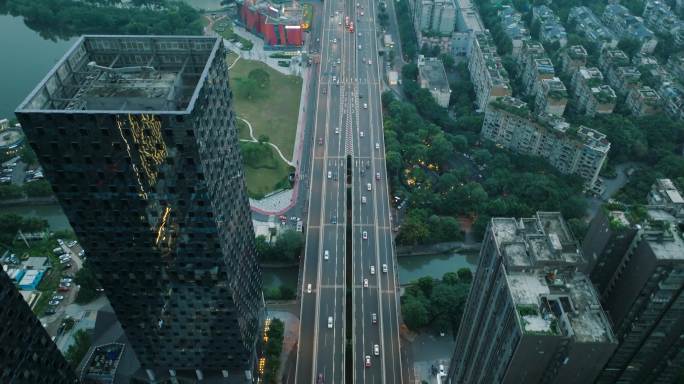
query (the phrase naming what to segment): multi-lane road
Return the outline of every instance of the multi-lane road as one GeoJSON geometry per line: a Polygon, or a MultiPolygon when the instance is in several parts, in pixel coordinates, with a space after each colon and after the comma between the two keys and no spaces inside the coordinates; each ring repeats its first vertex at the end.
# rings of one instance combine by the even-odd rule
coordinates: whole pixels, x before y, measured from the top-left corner
{"type": "Polygon", "coordinates": [[[381,102],[381,76],[378,52],[379,35],[376,29],[376,4],[371,0],[348,0],[344,1],[325,1],[322,6],[321,51],[317,88],[312,101],[316,106],[311,167],[305,255],[301,291],[300,326],[295,383],[342,383],[348,380],[355,383],[402,383],[398,311],[399,307],[384,151],[381,102]],[[353,34],[345,24],[345,17],[355,24],[353,34]],[[346,347],[346,335],[350,331],[351,347],[346,347]],[[347,307],[347,292],[351,292],[351,307],[347,307]],[[345,357],[351,360],[351,366],[345,366],[345,357]],[[370,356],[370,367],[366,363],[366,356],[370,356]]]}

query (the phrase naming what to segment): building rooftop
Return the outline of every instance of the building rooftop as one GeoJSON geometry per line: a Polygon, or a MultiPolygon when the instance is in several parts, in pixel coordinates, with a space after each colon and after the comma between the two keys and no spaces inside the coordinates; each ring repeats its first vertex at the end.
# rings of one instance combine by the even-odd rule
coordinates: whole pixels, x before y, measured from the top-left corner
{"type": "Polygon", "coordinates": [[[567,98],[567,90],[563,82],[559,78],[555,77],[551,79],[546,79],[542,80],[542,87],[546,93],[548,97],[558,99],[563,98],[567,98]]]}
{"type": "Polygon", "coordinates": [[[547,212],[538,212],[536,218],[522,219],[516,221],[512,219],[493,219],[492,224],[496,240],[505,258],[504,262],[508,268],[516,269],[520,268],[524,269],[531,266],[540,266],[544,265],[562,267],[577,266],[584,262],[576,241],[568,229],[559,213],[547,212]]]}
{"type": "Polygon", "coordinates": [[[462,15],[462,19],[466,27],[466,31],[461,31],[464,32],[468,31],[477,32],[481,32],[485,29],[481,20],[478,12],[470,0],[456,0],[457,12],[462,15]]]}
{"type": "Polygon", "coordinates": [[[594,67],[587,68],[581,68],[578,72],[580,77],[584,79],[585,82],[589,82],[592,80],[597,83],[597,85],[603,82],[603,75],[599,69],[594,67]]]}
{"type": "Polygon", "coordinates": [[[586,49],[581,45],[573,45],[568,47],[566,51],[569,57],[573,58],[574,59],[579,59],[586,58],[588,54],[587,53],[586,49]]]}
{"type": "Polygon", "coordinates": [[[648,214],[649,218],[645,224],[643,237],[647,240],[656,258],[660,260],[675,260],[680,262],[684,260],[684,235],[682,232],[684,229],[684,223],[676,219],[671,213],[661,209],[649,209],[648,214]]]}
{"type": "Polygon", "coordinates": [[[208,68],[221,43],[221,39],[214,37],[172,36],[101,36],[89,35],[81,37],[19,106],[16,112],[55,112],[68,113],[84,111],[118,113],[123,112],[146,112],[153,111],[171,113],[190,112],[199,93],[199,85],[208,74],[208,68]]]}
{"type": "Polygon", "coordinates": [[[507,285],[516,307],[519,324],[524,333],[540,334],[571,337],[578,342],[605,342],[614,340],[611,328],[599,303],[597,295],[591,283],[583,273],[576,271],[577,266],[584,261],[581,252],[559,213],[547,212],[538,212],[536,217],[517,220],[512,218],[493,218],[491,224],[496,243],[501,252],[506,272],[507,285]],[[546,248],[545,253],[558,255],[551,264],[548,258],[538,258],[538,248],[546,248]]]}
{"type": "Polygon", "coordinates": [[[435,58],[419,59],[418,63],[419,75],[422,81],[426,82],[429,89],[450,92],[449,85],[443,64],[441,60],[435,58]]]}
{"type": "Polygon", "coordinates": [[[579,126],[577,133],[578,136],[584,144],[589,146],[596,150],[602,152],[607,153],[610,148],[610,143],[607,139],[606,135],[594,129],[584,126],[579,126]]]}
{"type": "Polygon", "coordinates": [[[546,58],[538,58],[533,61],[535,62],[534,63],[535,69],[538,74],[549,74],[553,75],[555,72],[553,64],[550,59],[546,58]]]}
{"type": "Polygon", "coordinates": [[[601,58],[607,65],[620,66],[624,66],[629,64],[630,60],[626,53],[619,49],[607,49],[602,52],[601,58]]]}
{"type": "Polygon", "coordinates": [[[614,102],[617,98],[616,94],[612,88],[608,85],[603,84],[595,87],[591,87],[591,91],[593,96],[601,103],[610,103],[614,102]]]}

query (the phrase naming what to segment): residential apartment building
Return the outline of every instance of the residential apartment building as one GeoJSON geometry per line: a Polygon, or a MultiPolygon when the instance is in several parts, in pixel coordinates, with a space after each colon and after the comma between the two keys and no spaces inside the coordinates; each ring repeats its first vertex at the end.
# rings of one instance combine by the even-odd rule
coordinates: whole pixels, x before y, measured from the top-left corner
{"type": "Polygon", "coordinates": [[[468,66],[476,97],[479,110],[484,110],[490,101],[497,98],[511,95],[511,88],[508,74],[504,68],[500,58],[496,52],[496,47],[492,38],[488,31],[475,34],[471,51],[468,62],[468,66]]]}
{"type": "Polygon", "coordinates": [[[563,50],[560,56],[562,71],[567,75],[572,75],[578,70],[582,67],[586,67],[588,53],[582,45],[574,45],[570,46],[563,50]]]}
{"type": "Polygon", "coordinates": [[[605,135],[585,126],[572,127],[560,117],[548,115],[536,115],[531,113],[526,103],[511,97],[506,97],[490,102],[485,112],[481,136],[513,151],[532,156],[542,157],[553,167],[563,174],[576,174],[585,180],[587,188],[592,188],[595,184],[610,147],[605,135]]]}
{"type": "Polygon", "coordinates": [[[644,5],[643,18],[646,25],[655,32],[672,35],[674,42],[679,46],[684,45],[684,23],[671,9],[664,0],[647,0],[644,5]]]}
{"type": "Polygon", "coordinates": [[[470,0],[455,0],[456,10],[456,30],[452,36],[452,45],[451,50],[455,56],[469,56],[472,49],[475,33],[482,33],[485,29],[479,15],[479,13],[470,0]]]}
{"type": "Polygon", "coordinates": [[[634,116],[640,117],[657,113],[661,111],[662,99],[655,90],[648,86],[641,86],[631,90],[628,94],[625,101],[626,105],[634,116]]]}
{"type": "Polygon", "coordinates": [[[529,65],[526,66],[522,75],[524,87],[526,94],[533,96],[537,94],[540,91],[542,80],[550,80],[555,78],[555,70],[552,62],[548,57],[544,56],[545,57],[540,57],[529,60],[529,65]]]}
{"type": "Polygon", "coordinates": [[[611,67],[607,72],[607,79],[608,83],[619,95],[626,96],[632,90],[640,86],[641,73],[635,66],[625,66],[623,67],[611,67]]]}
{"type": "Polygon", "coordinates": [[[454,0],[418,0],[415,2],[414,23],[419,36],[426,35],[450,36],[454,30],[456,19],[456,8],[454,0]]]}
{"type": "Polygon", "coordinates": [[[684,120],[684,88],[678,83],[666,81],[661,84],[658,90],[658,93],[663,101],[663,108],[669,117],[675,120],[684,120]]]}
{"type": "Polygon", "coordinates": [[[682,193],[670,179],[657,179],[655,183],[652,186],[647,198],[648,204],[665,210],[678,219],[684,219],[684,199],[682,193]]]}
{"type": "Polygon", "coordinates": [[[0,382],[7,384],[74,384],[78,383],[77,377],[71,366],[67,362],[27,303],[17,289],[12,279],[0,268],[0,332],[0,382]]]}
{"type": "Polygon", "coordinates": [[[616,346],[615,337],[588,276],[576,270],[585,263],[581,251],[560,214],[553,212],[538,212],[534,218],[492,218],[486,230],[477,268],[456,339],[456,347],[450,364],[446,382],[454,384],[592,383],[616,346]]]}
{"type": "Polygon", "coordinates": [[[586,38],[591,42],[597,45],[598,48],[611,47],[616,47],[619,40],[615,34],[603,24],[599,18],[586,6],[572,7],[568,16],[568,22],[573,24],[577,33],[586,38]]]}
{"type": "Polygon", "coordinates": [[[536,41],[532,40],[525,40],[523,44],[520,55],[516,59],[517,68],[522,77],[527,67],[532,66],[534,59],[539,58],[547,58],[545,50],[542,44],[536,41]]]}
{"type": "Polygon", "coordinates": [[[619,49],[615,48],[604,48],[601,52],[599,59],[599,66],[601,70],[604,74],[612,68],[615,68],[630,65],[630,59],[625,52],[619,49]]]}
{"type": "MultiPolygon", "coordinates": [[[[642,208],[632,208],[625,211],[613,210],[601,210],[592,221],[587,235],[582,244],[583,252],[587,258],[592,281],[597,288],[604,308],[611,320],[619,345],[599,376],[597,383],[673,383],[684,367],[684,240],[682,219],[675,217],[667,207],[661,205],[642,208]]],[[[681,198],[681,194],[675,189],[675,193],[681,198]]]]}
{"type": "Polygon", "coordinates": [[[248,379],[256,362],[255,345],[261,329],[263,306],[261,271],[256,261],[254,235],[234,117],[224,43],[216,37],[160,36],[82,36],[20,105],[15,113],[75,233],[88,254],[88,261],[105,291],[140,362],[145,380],[213,380],[224,383],[231,378],[248,379]]]}
{"type": "Polygon", "coordinates": [[[640,44],[640,51],[646,53],[652,53],[658,43],[656,36],[644,23],[642,18],[632,15],[626,7],[618,3],[609,3],[606,7],[602,16],[603,20],[608,27],[613,29],[619,38],[637,40],[640,44]]]}
{"type": "Polygon", "coordinates": [[[558,43],[560,47],[565,47],[567,43],[567,34],[565,28],[560,20],[548,6],[544,5],[534,6],[532,10],[532,22],[540,24],[539,39],[544,43],[550,43],[548,44],[558,43]]]}
{"type": "Polygon", "coordinates": [[[511,41],[512,45],[512,51],[511,53],[513,57],[518,57],[522,51],[523,42],[530,40],[530,34],[522,18],[522,14],[509,5],[502,5],[498,12],[498,15],[504,32],[511,41]]]}
{"type": "Polygon", "coordinates": [[[668,60],[666,65],[666,69],[672,74],[674,78],[679,80],[680,82],[684,81],[684,53],[680,52],[670,56],[668,60]]]}
{"type": "Polygon", "coordinates": [[[583,113],[589,116],[593,116],[597,114],[607,114],[612,113],[615,107],[617,96],[610,86],[603,84],[603,75],[596,67],[590,68],[580,68],[574,75],[571,82],[574,96],[578,110],[583,113]]]}
{"type": "Polygon", "coordinates": [[[563,116],[567,102],[567,91],[563,82],[559,78],[555,77],[551,79],[545,79],[541,81],[541,85],[535,97],[535,112],[541,114],[545,114],[557,116],[563,116]]]}
{"type": "Polygon", "coordinates": [[[446,108],[448,107],[451,93],[445,69],[441,60],[437,58],[426,58],[420,55],[417,64],[419,73],[418,76],[418,80],[421,88],[428,89],[430,93],[439,106],[446,108]]]}

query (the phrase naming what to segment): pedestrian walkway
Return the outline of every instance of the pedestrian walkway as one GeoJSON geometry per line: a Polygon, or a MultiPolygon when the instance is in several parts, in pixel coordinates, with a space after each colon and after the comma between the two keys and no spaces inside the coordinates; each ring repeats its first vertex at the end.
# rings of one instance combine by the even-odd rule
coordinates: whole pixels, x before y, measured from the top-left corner
{"type": "Polygon", "coordinates": [[[290,203],[293,199],[294,193],[294,189],[288,189],[277,192],[262,199],[258,200],[250,198],[250,205],[252,210],[265,215],[279,215],[286,211],[289,209],[290,203]]]}
{"type": "MultiPolygon", "coordinates": [[[[259,141],[254,137],[253,130],[253,129],[250,122],[244,118],[238,117],[238,119],[239,119],[246,123],[249,129],[249,132],[251,139],[242,139],[239,141],[246,142],[253,142],[255,143],[259,141]]],[[[285,158],[281,151],[275,144],[268,142],[269,145],[276,150],[282,160],[286,163],[291,166],[295,165],[289,160],[285,158]]]]}

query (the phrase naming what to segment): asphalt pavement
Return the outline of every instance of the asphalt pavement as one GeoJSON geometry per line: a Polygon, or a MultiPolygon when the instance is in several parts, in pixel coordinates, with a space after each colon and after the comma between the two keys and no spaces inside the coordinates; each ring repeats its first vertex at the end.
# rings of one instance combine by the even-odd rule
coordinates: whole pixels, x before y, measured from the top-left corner
{"type": "Polygon", "coordinates": [[[324,3],[321,18],[321,55],[316,92],[311,94],[316,107],[311,148],[313,155],[310,166],[305,256],[301,284],[301,311],[295,383],[312,382],[343,383],[348,375],[356,383],[402,383],[399,330],[396,261],[391,231],[389,199],[384,154],[381,101],[381,69],[379,65],[378,46],[381,32],[376,29],[376,5],[368,0],[324,3]],[[351,272],[352,308],[345,308],[346,276],[346,221],[351,220],[351,272]],[[352,218],[346,218],[346,190],[347,156],[351,156],[351,170],[352,218]],[[352,326],[352,372],[345,372],[345,329],[352,326]],[[345,16],[355,23],[355,31],[351,34],[345,26],[345,16]],[[352,311],[352,324],[346,324],[345,311],[352,311]],[[366,355],[370,360],[370,366],[366,366],[366,355]],[[378,322],[371,321],[374,313],[378,322]]]}

